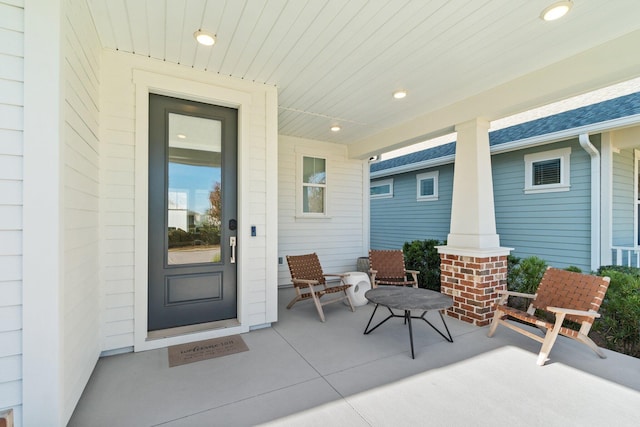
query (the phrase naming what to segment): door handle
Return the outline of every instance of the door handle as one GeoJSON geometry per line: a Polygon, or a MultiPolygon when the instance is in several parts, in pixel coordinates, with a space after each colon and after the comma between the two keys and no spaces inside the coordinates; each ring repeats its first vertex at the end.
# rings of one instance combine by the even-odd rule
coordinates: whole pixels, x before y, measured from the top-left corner
{"type": "Polygon", "coordinates": [[[230,240],[231,254],[230,258],[230,262],[231,264],[235,264],[236,262],[236,237],[231,235],[230,240]]]}

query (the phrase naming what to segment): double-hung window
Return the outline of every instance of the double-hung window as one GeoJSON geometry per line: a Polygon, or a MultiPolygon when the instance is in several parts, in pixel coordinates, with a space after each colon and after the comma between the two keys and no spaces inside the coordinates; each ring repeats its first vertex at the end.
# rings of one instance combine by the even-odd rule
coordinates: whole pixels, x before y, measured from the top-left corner
{"type": "Polygon", "coordinates": [[[301,196],[299,204],[300,211],[298,212],[303,216],[314,216],[325,217],[327,214],[327,162],[325,158],[307,156],[302,155],[300,165],[301,186],[298,191],[301,191],[301,196]]]}
{"type": "Polygon", "coordinates": [[[570,191],[570,160],[571,148],[564,148],[533,154],[528,154],[524,156],[525,164],[525,186],[524,190],[525,194],[532,194],[546,192],[570,191]]]}
{"type": "Polygon", "coordinates": [[[438,178],[439,174],[438,170],[433,172],[429,172],[416,175],[417,191],[417,201],[429,201],[438,200],[438,178]]]}

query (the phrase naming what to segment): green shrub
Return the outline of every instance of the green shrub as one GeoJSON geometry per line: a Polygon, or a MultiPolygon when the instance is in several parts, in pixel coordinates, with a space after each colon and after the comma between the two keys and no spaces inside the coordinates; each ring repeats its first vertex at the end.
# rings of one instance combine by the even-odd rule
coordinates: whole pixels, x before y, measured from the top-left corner
{"type": "Polygon", "coordinates": [[[566,268],[564,269],[567,271],[579,273],[582,273],[582,269],[578,268],[580,267],[575,266],[571,265],[573,266],[569,266],[566,268]]]}
{"type": "Polygon", "coordinates": [[[508,267],[507,284],[509,290],[531,294],[535,294],[536,291],[542,277],[547,268],[547,263],[543,260],[535,256],[531,256],[520,260],[510,266],[508,261],[508,267]]]}
{"type": "Polygon", "coordinates": [[[507,282],[509,290],[516,290],[511,284],[516,283],[518,271],[515,267],[521,262],[521,258],[511,255],[507,255],[507,282]]]}
{"type": "Polygon", "coordinates": [[[440,257],[435,246],[443,245],[447,243],[432,239],[430,240],[417,240],[410,242],[406,242],[403,246],[403,250],[405,258],[405,265],[408,270],[415,270],[419,271],[418,280],[419,287],[433,290],[440,291],[440,257]]]}
{"type": "Polygon", "coordinates": [[[597,275],[604,276],[603,271],[616,271],[621,273],[628,274],[640,278],[640,268],[624,266],[614,265],[609,265],[607,266],[602,266],[597,270],[597,275]]]}
{"type": "Polygon", "coordinates": [[[595,322],[594,329],[600,333],[605,341],[607,348],[640,358],[640,268],[614,266],[616,267],[611,269],[609,266],[598,269],[598,275],[611,277],[611,281],[600,311],[602,317],[595,322]]]}

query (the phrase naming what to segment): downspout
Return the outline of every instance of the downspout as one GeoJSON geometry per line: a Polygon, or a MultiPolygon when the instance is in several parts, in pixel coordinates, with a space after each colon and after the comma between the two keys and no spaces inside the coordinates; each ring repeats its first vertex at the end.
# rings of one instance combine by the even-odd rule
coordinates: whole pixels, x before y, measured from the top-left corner
{"type": "Polygon", "coordinates": [[[600,188],[601,175],[600,154],[596,148],[591,142],[588,133],[579,134],[579,142],[581,147],[590,155],[591,161],[591,270],[597,270],[600,266],[600,253],[601,249],[600,242],[601,235],[600,214],[601,193],[600,188]]]}

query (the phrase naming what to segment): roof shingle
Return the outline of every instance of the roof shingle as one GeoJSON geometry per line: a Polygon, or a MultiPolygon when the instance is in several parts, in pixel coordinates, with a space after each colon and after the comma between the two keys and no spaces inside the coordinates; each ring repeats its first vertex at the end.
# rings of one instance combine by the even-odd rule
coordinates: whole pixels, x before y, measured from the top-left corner
{"type": "MultiPolygon", "coordinates": [[[[542,118],[494,131],[489,133],[490,146],[493,146],[510,142],[584,126],[638,114],[640,114],[640,92],[631,94],[542,118]]],[[[370,171],[374,172],[439,158],[450,155],[455,154],[455,141],[446,144],[371,164],[370,171]]]]}

